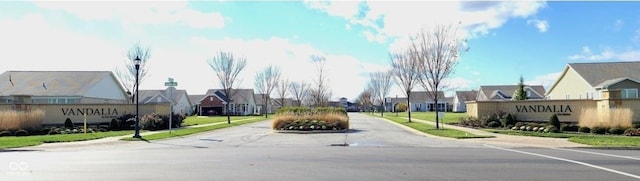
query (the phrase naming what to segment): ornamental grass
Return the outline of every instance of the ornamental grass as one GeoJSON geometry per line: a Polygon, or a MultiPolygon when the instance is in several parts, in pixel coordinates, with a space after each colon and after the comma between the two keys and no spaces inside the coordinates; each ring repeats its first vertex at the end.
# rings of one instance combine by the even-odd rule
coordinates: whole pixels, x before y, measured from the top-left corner
{"type": "Polygon", "coordinates": [[[0,111],[0,131],[5,130],[18,130],[22,129],[27,130],[40,130],[42,126],[42,121],[44,120],[45,112],[42,110],[18,111],[12,110],[8,110],[6,111],[0,111]]]}

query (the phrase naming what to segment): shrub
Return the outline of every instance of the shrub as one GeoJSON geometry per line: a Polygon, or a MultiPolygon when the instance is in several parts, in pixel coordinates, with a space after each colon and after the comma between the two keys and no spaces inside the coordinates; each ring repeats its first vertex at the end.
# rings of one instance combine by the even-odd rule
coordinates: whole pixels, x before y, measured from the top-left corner
{"type": "Polygon", "coordinates": [[[46,134],[51,135],[61,134],[59,130],[60,129],[52,129],[46,134]]]}
{"type": "Polygon", "coordinates": [[[462,117],[464,118],[460,118],[459,124],[464,126],[479,127],[484,127],[484,126],[480,120],[480,119],[472,117],[462,117]]]}
{"type": "Polygon", "coordinates": [[[607,132],[607,128],[599,126],[595,126],[597,127],[593,127],[593,129],[591,129],[591,133],[598,134],[605,134],[607,132]]]}
{"type": "Polygon", "coordinates": [[[124,115],[121,115],[117,118],[116,118],[119,122],[120,129],[123,130],[130,130],[135,129],[135,115],[133,114],[122,114],[124,115]]]}
{"type": "Polygon", "coordinates": [[[558,129],[561,128],[561,124],[557,116],[557,114],[553,114],[550,118],[549,123],[551,125],[558,129]]]}
{"type": "Polygon", "coordinates": [[[585,126],[581,126],[580,128],[579,126],[578,132],[586,133],[590,133],[591,132],[591,128],[585,126]]]}
{"type": "Polygon", "coordinates": [[[109,126],[107,125],[99,125],[98,127],[99,129],[103,129],[108,130],[109,128],[109,126]]]}
{"type": "Polygon", "coordinates": [[[551,132],[552,133],[558,132],[558,129],[555,127],[551,125],[549,125],[545,127],[542,129],[542,132],[549,133],[551,132]]]}
{"type": "Polygon", "coordinates": [[[640,128],[640,123],[635,123],[637,124],[633,124],[632,127],[638,129],[640,128]]]}
{"type": "Polygon", "coordinates": [[[492,121],[488,123],[487,126],[493,128],[500,127],[501,125],[501,123],[497,121],[492,121]]]}
{"type": "Polygon", "coordinates": [[[284,115],[276,116],[273,120],[272,124],[272,128],[278,130],[341,130],[349,128],[348,117],[340,113],[330,113],[321,115],[319,114],[301,116],[293,115],[284,115]]]}
{"type": "Polygon", "coordinates": [[[12,131],[8,131],[6,130],[4,131],[0,131],[0,137],[7,136],[12,136],[14,135],[10,132],[12,131]]]}
{"type": "Polygon", "coordinates": [[[607,131],[611,134],[614,134],[619,135],[623,134],[625,130],[621,128],[617,127],[613,127],[615,128],[611,128],[607,131]]]}
{"type": "Polygon", "coordinates": [[[109,126],[110,129],[115,131],[120,130],[120,126],[118,120],[114,119],[112,119],[109,126]]]}
{"type": "Polygon", "coordinates": [[[577,125],[566,124],[562,124],[560,128],[561,131],[565,131],[578,132],[580,127],[577,125]]]}
{"type": "Polygon", "coordinates": [[[515,116],[510,113],[508,113],[503,117],[505,118],[501,119],[503,128],[504,127],[509,127],[507,126],[512,125],[516,124],[516,121],[515,116]]]}
{"type": "Polygon", "coordinates": [[[640,136],[640,129],[638,128],[627,128],[629,129],[625,130],[624,135],[629,136],[640,136]]]}
{"type": "Polygon", "coordinates": [[[524,125],[526,125],[522,122],[516,122],[514,126],[516,127],[520,127],[524,125]]]}
{"type": "Polygon", "coordinates": [[[73,128],[74,126],[74,125],[70,118],[66,118],[65,122],[64,123],[65,128],[73,128]]]}
{"type": "Polygon", "coordinates": [[[23,129],[22,129],[20,130],[19,130],[15,132],[15,136],[29,136],[29,132],[23,129]]]}
{"type": "Polygon", "coordinates": [[[41,128],[41,133],[44,134],[48,134],[51,129],[52,128],[43,128],[42,130],[41,128]]]}

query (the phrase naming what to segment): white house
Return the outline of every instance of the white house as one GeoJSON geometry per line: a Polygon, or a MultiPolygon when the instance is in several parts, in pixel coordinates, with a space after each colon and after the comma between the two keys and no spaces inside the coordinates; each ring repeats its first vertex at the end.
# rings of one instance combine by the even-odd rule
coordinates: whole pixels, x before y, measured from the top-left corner
{"type": "Polygon", "coordinates": [[[425,91],[412,91],[410,97],[410,102],[409,109],[413,112],[429,112],[436,111],[436,109],[439,111],[446,111],[447,104],[446,98],[443,91],[438,91],[438,103],[437,108],[431,92],[425,91]]]}
{"type": "MultiPolygon", "coordinates": [[[[478,101],[507,101],[514,100],[516,96],[516,92],[518,88],[518,85],[487,85],[483,86],[480,86],[476,99],[478,101]]],[[[524,89],[527,94],[527,99],[544,99],[545,92],[545,88],[541,85],[525,85],[524,89]]]]}
{"type": "Polygon", "coordinates": [[[468,101],[475,101],[477,96],[478,91],[472,90],[474,91],[456,91],[454,96],[453,99],[453,112],[466,112],[466,106],[465,102],[468,101]]]}
{"type": "Polygon", "coordinates": [[[164,103],[168,103],[172,104],[172,112],[177,114],[181,114],[190,115],[193,111],[192,104],[190,100],[186,90],[178,90],[173,87],[169,87],[164,90],[139,90],[139,104],[164,103]]]}

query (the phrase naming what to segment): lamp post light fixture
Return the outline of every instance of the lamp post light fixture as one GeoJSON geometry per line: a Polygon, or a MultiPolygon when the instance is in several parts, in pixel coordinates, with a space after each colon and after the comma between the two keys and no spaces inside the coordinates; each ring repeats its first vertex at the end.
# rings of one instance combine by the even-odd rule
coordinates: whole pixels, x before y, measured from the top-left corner
{"type": "Polygon", "coordinates": [[[138,55],[136,57],[134,60],[135,67],[136,71],[136,88],[135,92],[136,104],[136,110],[135,129],[135,133],[133,137],[134,138],[141,138],[141,136],[139,134],[140,126],[139,121],[140,123],[139,112],[139,95],[138,97],[139,89],[139,70],[141,62],[141,60],[138,55]]]}

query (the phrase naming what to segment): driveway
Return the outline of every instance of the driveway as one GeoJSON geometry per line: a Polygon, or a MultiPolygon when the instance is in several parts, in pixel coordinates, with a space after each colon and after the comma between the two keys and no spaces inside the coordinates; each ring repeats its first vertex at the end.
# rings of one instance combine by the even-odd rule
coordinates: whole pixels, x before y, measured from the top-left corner
{"type": "Polygon", "coordinates": [[[360,114],[350,114],[352,131],[347,133],[313,134],[291,134],[275,133],[270,130],[270,122],[266,121],[234,127],[176,139],[148,142],[124,142],[118,141],[93,145],[43,148],[39,147],[26,148],[21,151],[0,152],[0,178],[10,180],[621,180],[640,179],[639,155],[638,151],[622,150],[601,150],[505,146],[425,136],[407,130],[387,121],[360,114]]]}

